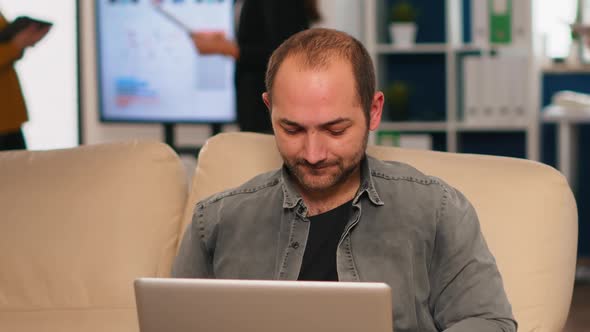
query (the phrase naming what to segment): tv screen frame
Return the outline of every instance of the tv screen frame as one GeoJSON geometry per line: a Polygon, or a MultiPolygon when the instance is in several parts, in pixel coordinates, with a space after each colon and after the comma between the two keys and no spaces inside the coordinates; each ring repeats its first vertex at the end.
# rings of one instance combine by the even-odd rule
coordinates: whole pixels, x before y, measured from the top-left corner
{"type": "MultiPolygon", "coordinates": [[[[226,58],[220,61],[232,62],[229,70],[231,74],[230,78],[223,84],[228,84],[228,92],[231,94],[230,99],[230,106],[224,110],[231,112],[231,116],[218,117],[212,116],[204,117],[198,113],[193,116],[180,117],[178,116],[173,117],[159,116],[148,117],[146,116],[134,116],[126,117],[107,114],[107,105],[105,105],[105,82],[103,54],[104,46],[101,42],[103,32],[100,25],[104,23],[101,19],[101,7],[107,0],[94,0],[92,5],[93,11],[94,48],[96,52],[95,57],[96,90],[97,106],[97,112],[99,116],[99,121],[103,123],[172,124],[235,124],[237,120],[236,107],[235,108],[236,98],[233,78],[235,67],[233,60],[226,58]]],[[[225,28],[229,38],[233,37],[233,0],[215,0],[230,6],[228,14],[230,17],[225,28]]],[[[168,20],[168,24],[172,25],[176,24],[178,29],[182,29],[177,22],[173,22],[172,16],[167,18],[166,15],[162,15],[162,20],[168,20]]],[[[211,56],[205,56],[200,59],[208,59],[216,61],[214,58],[221,59],[222,55],[215,55],[211,56]]],[[[139,3],[137,1],[123,0],[117,0],[124,3],[133,4],[139,3]]],[[[217,107],[218,103],[212,103],[211,107],[217,107]]],[[[195,48],[194,53],[196,57],[198,53],[195,48]]],[[[142,0],[140,1],[147,2],[152,0],[142,0]]],[[[202,2],[208,2],[213,0],[205,0],[202,2]]],[[[110,4],[114,0],[108,0],[110,4]]]]}

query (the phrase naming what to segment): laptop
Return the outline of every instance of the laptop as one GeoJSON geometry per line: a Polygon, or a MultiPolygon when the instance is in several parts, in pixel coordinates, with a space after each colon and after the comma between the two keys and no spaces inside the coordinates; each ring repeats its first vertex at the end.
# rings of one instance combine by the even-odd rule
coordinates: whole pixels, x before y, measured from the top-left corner
{"type": "Polygon", "coordinates": [[[134,283],[140,332],[160,332],[164,331],[187,332],[247,331],[266,332],[325,332],[329,331],[348,332],[392,332],[392,313],[391,290],[389,286],[383,283],[325,282],[203,279],[139,278],[134,283]]]}

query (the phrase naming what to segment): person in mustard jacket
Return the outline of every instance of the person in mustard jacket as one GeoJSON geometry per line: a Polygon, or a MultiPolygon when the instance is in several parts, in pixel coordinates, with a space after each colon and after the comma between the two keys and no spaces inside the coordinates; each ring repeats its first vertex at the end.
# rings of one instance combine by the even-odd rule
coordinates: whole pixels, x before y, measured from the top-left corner
{"type": "MultiPolygon", "coordinates": [[[[18,79],[17,74],[14,68],[14,63],[22,57],[24,52],[27,47],[33,46],[47,34],[49,27],[40,28],[39,26],[33,24],[19,32],[10,40],[5,42],[0,42],[0,150],[26,149],[26,143],[20,126],[28,120],[25,100],[18,79]]],[[[0,12],[0,31],[9,24],[0,12]]]]}

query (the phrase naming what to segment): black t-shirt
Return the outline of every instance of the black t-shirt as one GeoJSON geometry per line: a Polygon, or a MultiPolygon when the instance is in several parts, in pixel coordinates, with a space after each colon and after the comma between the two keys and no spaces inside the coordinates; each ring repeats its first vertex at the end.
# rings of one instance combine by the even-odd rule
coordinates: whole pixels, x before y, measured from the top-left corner
{"type": "Polygon", "coordinates": [[[345,227],[350,218],[352,211],[352,200],[342,205],[324,213],[310,217],[310,229],[305,250],[302,264],[298,280],[329,281],[338,281],[338,277],[336,265],[336,253],[337,247],[345,227]]]}

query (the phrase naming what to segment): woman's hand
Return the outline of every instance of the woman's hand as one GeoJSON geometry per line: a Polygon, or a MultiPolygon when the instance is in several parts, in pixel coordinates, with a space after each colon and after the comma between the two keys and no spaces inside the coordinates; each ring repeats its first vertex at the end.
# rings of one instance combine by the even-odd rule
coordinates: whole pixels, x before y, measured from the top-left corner
{"type": "Polygon", "coordinates": [[[234,59],[238,59],[239,51],[236,44],[232,41],[227,39],[224,33],[219,31],[214,31],[212,32],[195,32],[191,33],[191,38],[195,46],[200,54],[207,55],[217,54],[229,56],[233,57],[234,59]]]}
{"type": "Polygon", "coordinates": [[[12,41],[18,48],[22,50],[28,47],[33,46],[45,36],[49,32],[50,26],[40,27],[36,24],[31,24],[31,25],[19,32],[13,37],[12,41]]]}

